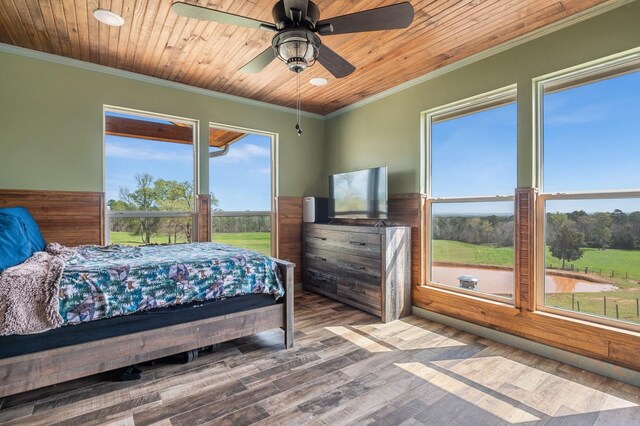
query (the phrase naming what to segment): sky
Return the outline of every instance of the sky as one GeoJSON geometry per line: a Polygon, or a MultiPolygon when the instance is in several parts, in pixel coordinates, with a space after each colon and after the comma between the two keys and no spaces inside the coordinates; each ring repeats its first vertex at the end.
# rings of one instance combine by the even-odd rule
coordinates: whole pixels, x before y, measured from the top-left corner
{"type": "MultiPolygon", "coordinates": [[[[219,201],[218,208],[228,211],[258,210],[271,211],[271,183],[270,178],[271,150],[269,137],[257,135],[248,135],[232,145],[229,152],[226,156],[209,159],[210,175],[209,182],[210,190],[219,201]]],[[[194,154],[192,145],[128,138],[108,135],[105,139],[106,169],[106,200],[119,199],[120,188],[136,189],[135,175],[139,173],[148,173],[157,179],[161,179],[193,182],[194,170],[194,154]]],[[[149,120],[159,122],[163,120],[149,120]]]]}
{"type": "MultiPolygon", "coordinates": [[[[543,131],[544,149],[543,191],[547,193],[610,190],[640,189],[640,72],[636,72],[545,95],[543,101],[543,131]]],[[[432,154],[433,158],[432,193],[434,197],[446,197],[512,194],[517,184],[516,153],[517,135],[516,104],[505,106],[434,124],[432,131],[432,154]]],[[[640,210],[640,201],[631,199],[550,202],[547,211],[612,211],[615,207],[627,212],[640,210]]],[[[501,213],[507,204],[484,203],[480,205],[467,203],[438,208],[449,213],[492,212],[501,213]]]]}

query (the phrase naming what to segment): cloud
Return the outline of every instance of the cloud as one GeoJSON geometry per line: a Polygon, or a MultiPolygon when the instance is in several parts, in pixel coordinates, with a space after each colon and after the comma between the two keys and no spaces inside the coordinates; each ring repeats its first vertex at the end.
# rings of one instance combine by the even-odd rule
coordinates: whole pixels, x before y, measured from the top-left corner
{"type": "Polygon", "coordinates": [[[114,158],[120,158],[130,160],[157,161],[186,162],[191,163],[194,161],[193,156],[190,152],[176,152],[173,150],[163,150],[159,145],[157,150],[142,144],[138,145],[109,142],[106,146],[105,152],[107,157],[114,158]]]}
{"type": "Polygon", "coordinates": [[[579,124],[603,121],[607,120],[615,110],[611,106],[603,103],[601,104],[595,104],[577,107],[573,109],[567,108],[563,108],[566,113],[554,112],[560,109],[558,108],[554,108],[550,111],[547,110],[545,114],[545,124],[558,126],[579,124]]]}
{"type": "Polygon", "coordinates": [[[227,155],[215,158],[212,160],[219,164],[244,163],[250,162],[257,158],[268,158],[271,153],[270,148],[251,144],[232,144],[227,155]]]}

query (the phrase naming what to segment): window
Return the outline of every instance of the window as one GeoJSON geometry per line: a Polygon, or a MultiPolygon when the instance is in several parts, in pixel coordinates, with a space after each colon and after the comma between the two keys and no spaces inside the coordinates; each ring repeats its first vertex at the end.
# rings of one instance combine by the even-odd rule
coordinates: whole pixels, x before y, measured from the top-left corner
{"type": "Polygon", "coordinates": [[[540,112],[541,194],[538,199],[539,276],[545,279],[539,286],[538,308],[608,323],[640,325],[640,127],[640,60],[630,57],[606,62],[574,72],[557,75],[538,81],[540,112]]]}
{"type": "Polygon", "coordinates": [[[273,135],[218,125],[211,125],[210,130],[210,157],[210,187],[213,201],[212,234],[213,241],[254,250],[268,255],[272,255],[271,232],[272,227],[273,173],[272,149],[273,135]]]}
{"type": "Polygon", "coordinates": [[[500,300],[512,299],[514,291],[514,190],[516,186],[517,120],[514,87],[471,99],[426,113],[424,117],[427,131],[427,166],[427,203],[430,221],[428,242],[429,283],[467,293],[500,300]]]}
{"type": "Polygon", "coordinates": [[[113,244],[142,245],[140,244],[191,242],[193,233],[193,217],[195,209],[195,159],[194,140],[197,123],[191,120],[162,116],[149,113],[132,112],[114,108],[107,108],[104,113],[105,135],[105,194],[107,202],[108,243],[113,244]]]}

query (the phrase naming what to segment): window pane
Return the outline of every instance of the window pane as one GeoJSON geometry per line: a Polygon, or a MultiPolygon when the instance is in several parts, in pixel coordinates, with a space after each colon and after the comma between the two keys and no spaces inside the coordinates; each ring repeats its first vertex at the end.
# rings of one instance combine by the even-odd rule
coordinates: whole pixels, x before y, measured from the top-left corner
{"type": "Polygon", "coordinates": [[[431,196],[436,197],[451,197],[512,194],[516,186],[517,112],[515,102],[510,104],[461,116],[433,124],[431,130],[431,196]]]}
{"type": "Polygon", "coordinates": [[[214,208],[226,211],[271,211],[271,138],[263,135],[246,134],[245,136],[230,145],[228,154],[210,159],[210,189],[218,203],[214,208]]]}
{"type": "Polygon", "coordinates": [[[543,95],[544,185],[545,193],[584,191],[631,189],[640,188],[640,125],[640,71],[600,81],[543,95]]]}
{"type": "Polygon", "coordinates": [[[184,125],[161,119],[155,119],[127,114],[106,112],[105,154],[106,158],[105,185],[107,203],[109,211],[194,211],[193,179],[194,175],[194,154],[191,136],[193,131],[192,126],[184,125]],[[169,142],[152,138],[175,131],[186,139],[184,143],[169,142]]]}
{"type": "Polygon", "coordinates": [[[545,206],[545,304],[549,306],[594,315],[640,323],[638,308],[640,301],[640,199],[610,199],[606,200],[548,200],[545,206]]]}
{"type": "Polygon", "coordinates": [[[432,228],[431,254],[431,281],[453,287],[470,289],[503,297],[512,298],[514,289],[514,229],[513,202],[498,202],[456,203],[433,203],[431,217],[432,228]]]}

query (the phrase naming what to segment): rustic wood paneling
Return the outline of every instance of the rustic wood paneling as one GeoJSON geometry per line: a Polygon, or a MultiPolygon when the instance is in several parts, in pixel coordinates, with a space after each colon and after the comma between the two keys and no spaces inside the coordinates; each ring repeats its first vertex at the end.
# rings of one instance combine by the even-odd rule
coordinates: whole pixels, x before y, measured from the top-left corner
{"type": "Polygon", "coordinates": [[[524,338],[631,368],[640,370],[640,359],[632,354],[640,354],[640,333],[613,328],[571,318],[539,312],[533,312],[499,303],[454,293],[450,291],[426,287],[415,287],[413,294],[413,304],[424,309],[481,325],[519,336],[524,338]]]}
{"type": "MultiPolygon", "coordinates": [[[[291,107],[296,105],[295,75],[287,70],[285,64],[275,61],[259,74],[245,74],[238,70],[269,45],[273,34],[269,32],[183,18],[171,12],[169,0],[136,0],[100,2],[96,0],[14,0],[0,2],[0,41],[7,43],[226,93],[291,107]],[[121,14],[127,22],[121,27],[109,27],[95,20],[91,13],[98,7],[109,8],[121,14]]],[[[337,80],[319,64],[303,74],[304,80],[314,77],[326,77],[330,83],[321,89],[308,84],[302,85],[302,108],[315,113],[326,114],[441,67],[518,37],[609,0],[480,0],[450,1],[410,0],[416,12],[414,21],[408,29],[321,37],[323,42],[357,67],[352,76],[337,80]]],[[[199,4],[272,23],[271,10],[275,0],[200,2],[199,4]]],[[[345,2],[317,0],[322,19],[395,3],[398,0],[368,0],[345,2]]]]}
{"type": "Polygon", "coordinates": [[[425,205],[426,196],[423,194],[404,194],[400,195],[391,196],[388,203],[389,213],[389,219],[385,223],[398,226],[405,225],[411,227],[411,242],[412,246],[411,253],[412,283],[413,286],[424,283],[426,279],[426,268],[424,255],[425,243],[425,236],[423,231],[425,224],[425,205]]]}
{"type": "Polygon", "coordinates": [[[536,305],[536,297],[534,289],[535,275],[535,216],[534,212],[535,200],[535,190],[531,188],[529,189],[516,189],[515,212],[515,269],[516,273],[515,292],[514,300],[516,306],[526,310],[533,311],[536,305]]]}
{"type": "Polygon", "coordinates": [[[204,194],[199,194],[197,197],[197,241],[202,242],[208,242],[212,240],[212,224],[211,199],[210,195],[204,194]]]}
{"type": "Polygon", "coordinates": [[[100,192],[43,191],[35,190],[11,190],[1,189],[0,194],[0,207],[22,206],[29,210],[37,222],[46,241],[51,242],[57,242],[69,246],[74,246],[84,244],[104,244],[105,238],[105,214],[104,193],[100,192]]]}
{"type": "MultiPolygon", "coordinates": [[[[412,294],[413,305],[431,311],[495,329],[573,352],[636,369],[640,369],[640,359],[630,354],[640,353],[640,333],[623,330],[557,315],[535,311],[535,265],[534,261],[535,221],[535,191],[531,189],[516,189],[516,285],[515,306],[471,296],[464,295],[453,291],[420,285],[414,286],[412,294]]],[[[394,203],[402,213],[393,213],[407,223],[421,224],[420,234],[424,234],[427,216],[426,205],[419,194],[413,194],[401,202],[395,198],[390,199],[390,213],[395,211],[394,203]],[[417,204],[422,213],[416,213],[417,204]],[[414,200],[412,205],[408,200],[414,200]]],[[[426,259],[423,259],[422,272],[426,273],[426,259]]],[[[421,246],[423,250],[428,242],[423,240],[421,246]]],[[[424,277],[422,283],[426,283],[426,275],[421,275],[424,277]]]]}
{"type": "Polygon", "coordinates": [[[302,281],[302,197],[276,197],[275,201],[276,209],[276,231],[274,236],[276,249],[274,255],[278,258],[292,262],[296,264],[295,273],[294,278],[297,283],[302,281]]]}

